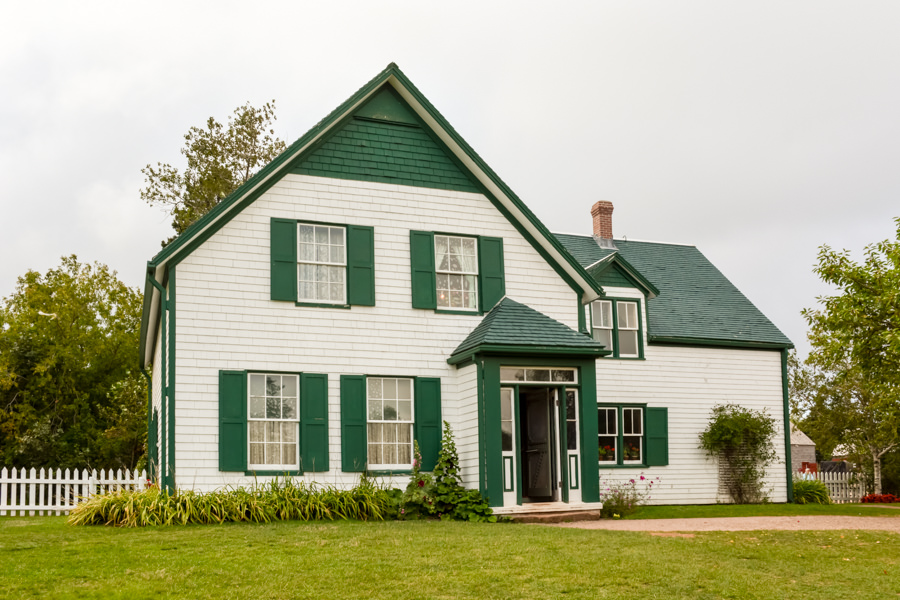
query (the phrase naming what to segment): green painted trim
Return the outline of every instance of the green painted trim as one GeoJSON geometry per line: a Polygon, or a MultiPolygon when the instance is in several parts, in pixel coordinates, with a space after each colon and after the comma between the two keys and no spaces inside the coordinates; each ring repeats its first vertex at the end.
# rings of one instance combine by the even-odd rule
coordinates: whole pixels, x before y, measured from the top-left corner
{"type": "Polygon", "coordinates": [[[485,420],[484,375],[484,362],[480,357],[476,357],[477,372],[476,375],[478,440],[479,490],[483,497],[487,497],[487,456],[485,444],[485,420]]]}
{"type": "Polygon", "coordinates": [[[301,470],[248,470],[243,473],[248,476],[296,476],[300,476],[305,473],[301,470]]]}
{"type": "Polygon", "coordinates": [[[673,345],[699,347],[729,347],[746,349],[777,350],[794,348],[794,344],[788,344],[761,342],[756,342],[702,338],[671,337],[657,336],[649,335],[648,342],[652,345],[673,345]]]}
{"type": "Polygon", "coordinates": [[[490,506],[495,507],[503,506],[503,477],[502,444],[500,409],[501,404],[500,393],[500,358],[493,357],[485,359],[483,377],[484,387],[483,418],[479,424],[485,431],[485,481],[487,493],[484,494],[490,506]]]}
{"type": "Polygon", "coordinates": [[[615,252],[587,267],[585,271],[597,280],[610,268],[614,265],[618,265],[623,275],[634,287],[642,289],[646,295],[648,294],[652,297],[660,295],[660,291],[623,257],[616,250],[615,252]]]}
{"type": "Polygon", "coordinates": [[[174,266],[167,269],[169,290],[168,309],[170,313],[169,319],[169,340],[168,399],[167,437],[169,466],[168,488],[176,490],[176,478],[175,474],[176,460],[176,433],[175,429],[176,413],[175,407],[176,399],[176,351],[177,347],[176,308],[177,303],[176,296],[176,270],[174,266]]]}
{"type": "Polygon", "coordinates": [[[346,309],[350,309],[353,307],[348,304],[341,304],[319,303],[295,302],[294,305],[298,307],[306,307],[325,308],[346,309]]]}
{"type": "Polygon", "coordinates": [[[646,403],[613,403],[597,402],[597,409],[604,408],[615,408],[617,411],[617,456],[615,465],[610,464],[608,465],[601,463],[598,459],[598,467],[603,469],[614,468],[647,468],[647,462],[624,464],[624,433],[623,408],[642,408],[642,416],[641,455],[643,460],[646,461],[647,446],[646,423],[647,407],[646,403]]]}
{"type": "MultiPolygon", "coordinates": [[[[645,360],[644,345],[644,335],[643,310],[647,303],[643,299],[639,299],[620,297],[605,297],[596,301],[612,301],[613,333],[613,350],[610,357],[619,360],[645,360]],[[619,357],[618,320],[617,302],[632,302],[638,304],[638,348],[639,352],[637,357],[619,357]]],[[[593,331],[593,311],[591,308],[590,314],[591,336],[593,331]]]]}
{"type": "Polygon", "coordinates": [[[787,502],[793,502],[794,498],[792,458],[791,454],[790,427],[790,401],[788,371],[788,349],[782,349],[781,354],[781,363],[782,385],[785,450],[787,497],[787,502]]]}
{"type": "Polygon", "coordinates": [[[159,456],[154,456],[156,448],[151,448],[151,441],[157,433],[154,426],[153,421],[152,386],[152,381],[151,377],[142,365],[139,370],[147,382],[147,451],[147,469],[148,477],[151,481],[155,481],[154,474],[154,465],[159,456]],[[153,449],[153,454],[150,453],[153,449]]]}
{"type": "Polygon", "coordinates": [[[484,313],[479,310],[474,310],[470,311],[460,310],[434,309],[434,312],[437,314],[465,315],[472,316],[483,316],[484,313]]]}
{"type": "Polygon", "coordinates": [[[168,302],[166,289],[154,278],[148,273],[148,282],[160,292],[160,323],[159,327],[160,337],[160,348],[159,383],[161,391],[160,397],[161,403],[159,413],[161,421],[159,428],[159,438],[157,442],[160,449],[159,466],[160,474],[159,479],[161,487],[168,490],[168,449],[168,431],[166,425],[168,421],[167,358],[167,332],[168,302]]]}
{"type": "Polygon", "coordinates": [[[568,456],[567,449],[567,424],[566,411],[565,388],[557,390],[556,425],[558,433],[558,439],[559,443],[556,449],[557,456],[555,462],[559,467],[558,477],[560,498],[562,502],[569,503],[569,497],[568,456]]]}
{"type": "Polygon", "coordinates": [[[574,357],[588,357],[593,358],[607,356],[611,352],[604,349],[595,349],[580,347],[499,345],[484,344],[464,353],[448,358],[447,363],[453,366],[466,361],[479,354],[486,355],[518,355],[531,356],[560,355],[574,357]]]}
{"type": "Polygon", "coordinates": [[[626,464],[606,465],[601,464],[600,465],[598,461],[599,469],[617,469],[640,468],[650,468],[645,463],[637,464],[632,464],[624,465],[626,464]]]}
{"type": "Polygon", "coordinates": [[[583,502],[600,502],[599,470],[595,467],[597,460],[597,396],[596,361],[584,361],[578,365],[580,386],[579,391],[579,396],[581,411],[579,417],[579,425],[581,436],[580,456],[581,474],[580,480],[583,502]]]}
{"type": "Polygon", "coordinates": [[[413,473],[412,469],[400,469],[398,470],[367,470],[365,474],[372,476],[382,476],[405,475],[409,475],[413,473]]]}
{"type": "Polygon", "coordinates": [[[582,302],[582,296],[580,295],[576,297],[577,302],[578,326],[578,331],[585,334],[590,336],[590,331],[587,326],[587,319],[585,314],[586,310],[585,308],[587,305],[582,302]]]}
{"type": "MultiPolygon", "coordinates": [[[[523,473],[521,433],[520,427],[521,421],[521,411],[518,386],[513,386],[514,415],[515,414],[514,430],[516,434],[514,452],[515,450],[516,466],[516,499],[517,505],[523,505],[523,473]]],[[[508,387],[501,383],[501,388],[508,387]]]]}

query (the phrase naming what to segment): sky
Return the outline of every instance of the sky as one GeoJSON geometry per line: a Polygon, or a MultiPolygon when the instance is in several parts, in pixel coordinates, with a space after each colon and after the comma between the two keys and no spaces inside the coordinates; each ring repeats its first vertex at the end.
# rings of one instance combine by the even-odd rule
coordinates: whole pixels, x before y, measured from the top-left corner
{"type": "Polygon", "coordinates": [[[865,245],[895,236],[900,203],[900,3],[816,1],[780,2],[492,2],[433,3],[417,1],[343,2],[87,2],[8,3],[0,29],[0,298],[12,294],[19,276],[56,267],[65,254],[110,265],[128,285],[142,288],[145,264],[172,233],[168,215],[140,201],[144,166],[164,161],[180,167],[184,133],[213,116],[224,122],[238,105],[277,101],[276,133],[290,144],[392,61],[396,63],[478,153],[553,232],[591,233],[590,206],[598,200],[613,201],[615,237],[694,244],[806,354],[806,324],[800,312],[831,291],[812,271],[823,243],[861,258],[865,245]]]}

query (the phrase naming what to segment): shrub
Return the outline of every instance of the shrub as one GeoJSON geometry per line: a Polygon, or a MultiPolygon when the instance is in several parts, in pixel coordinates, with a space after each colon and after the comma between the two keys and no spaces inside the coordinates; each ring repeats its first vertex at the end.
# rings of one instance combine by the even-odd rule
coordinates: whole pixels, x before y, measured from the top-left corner
{"type": "Polygon", "coordinates": [[[861,503],[891,503],[900,502],[900,497],[897,497],[892,494],[869,494],[861,499],[861,503]]]}
{"type": "Polygon", "coordinates": [[[71,511],[68,522],[74,525],[108,525],[132,527],[167,525],[205,524],[244,521],[265,523],[277,520],[330,520],[339,519],[382,520],[391,515],[393,500],[389,491],[378,487],[363,478],[358,486],[349,490],[309,485],[291,480],[274,480],[270,483],[246,488],[226,488],[206,493],[176,490],[172,494],[155,486],[139,491],[126,491],[94,496],[77,506],[71,511]]]}
{"type": "Polygon", "coordinates": [[[433,487],[433,480],[431,474],[420,472],[421,456],[418,441],[414,441],[414,454],[413,469],[409,483],[400,500],[399,511],[399,519],[416,519],[430,516],[433,511],[433,500],[429,493],[433,487]]]}
{"type": "Polygon", "coordinates": [[[600,512],[602,517],[609,518],[618,518],[632,514],[643,504],[650,499],[650,493],[655,483],[659,483],[659,478],[653,479],[647,478],[642,472],[637,479],[633,478],[626,482],[608,482],[600,485],[600,500],[604,504],[600,512]]]}
{"type": "Polygon", "coordinates": [[[827,487],[823,482],[816,480],[808,480],[795,478],[793,482],[793,502],[797,504],[832,504],[827,487]]]}
{"type": "Polygon", "coordinates": [[[700,434],[700,448],[712,456],[718,456],[726,465],[729,475],[725,482],[729,494],[734,502],[739,504],[765,502],[767,498],[763,486],[766,467],[777,457],[772,442],[775,432],[775,421],[764,411],[757,411],[732,404],[714,406],[707,428],[700,434]]]}

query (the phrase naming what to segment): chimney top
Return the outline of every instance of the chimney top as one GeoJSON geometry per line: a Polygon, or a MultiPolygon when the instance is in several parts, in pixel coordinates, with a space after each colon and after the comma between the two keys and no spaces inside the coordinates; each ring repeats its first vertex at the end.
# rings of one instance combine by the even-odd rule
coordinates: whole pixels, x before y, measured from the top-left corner
{"type": "Polygon", "coordinates": [[[593,235],[602,239],[612,240],[613,236],[612,227],[612,215],[614,208],[612,203],[608,201],[598,201],[591,207],[591,214],[593,218],[593,235]]]}

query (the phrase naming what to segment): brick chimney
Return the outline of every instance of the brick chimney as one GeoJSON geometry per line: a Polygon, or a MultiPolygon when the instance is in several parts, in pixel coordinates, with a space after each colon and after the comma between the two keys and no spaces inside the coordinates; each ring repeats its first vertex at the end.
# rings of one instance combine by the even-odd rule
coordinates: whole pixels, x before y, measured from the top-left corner
{"type": "Polygon", "coordinates": [[[605,239],[612,240],[613,236],[612,227],[612,215],[614,208],[612,203],[608,201],[598,201],[591,207],[591,214],[593,218],[593,235],[600,238],[605,239]]]}

